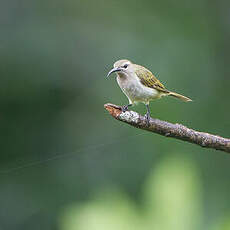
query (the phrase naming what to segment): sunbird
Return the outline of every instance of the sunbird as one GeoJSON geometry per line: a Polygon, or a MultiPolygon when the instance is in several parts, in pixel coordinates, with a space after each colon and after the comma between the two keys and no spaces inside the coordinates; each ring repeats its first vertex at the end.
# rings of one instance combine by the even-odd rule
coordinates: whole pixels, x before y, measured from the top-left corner
{"type": "Polygon", "coordinates": [[[140,65],[135,64],[128,60],[119,60],[114,63],[114,68],[110,70],[107,76],[108,77],[115,72],[117,77],[116,76],[117,82],[123,92],[127,97],[130,103],[121,107],[123,112],[127,111],[129,107],[140,102],[144,103],[146,105],[147,111],[145,115],[146,121],[148,125],[150,118],[150,113],[149,102],[152,100],[158,99],[164,96],[172,96],[186,102],[193,101],[189,98],[174,92],[167,90],[163,84],[146,68],[140,65]]]}

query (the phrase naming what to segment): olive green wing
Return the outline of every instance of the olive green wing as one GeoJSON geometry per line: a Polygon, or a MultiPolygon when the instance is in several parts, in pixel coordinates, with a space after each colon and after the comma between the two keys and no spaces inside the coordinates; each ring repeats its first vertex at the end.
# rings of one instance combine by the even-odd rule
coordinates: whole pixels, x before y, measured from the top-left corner
{"type": "Polygon", "coordinates": [[[169,92],[164,86],[149,70],[144,67],[140,66],[137,66],[137,68],[135,68],[135,72],[138,78],[140,79],[141,83],[147,87],[152,88],[165,93],[169,93],[169,92]]]}

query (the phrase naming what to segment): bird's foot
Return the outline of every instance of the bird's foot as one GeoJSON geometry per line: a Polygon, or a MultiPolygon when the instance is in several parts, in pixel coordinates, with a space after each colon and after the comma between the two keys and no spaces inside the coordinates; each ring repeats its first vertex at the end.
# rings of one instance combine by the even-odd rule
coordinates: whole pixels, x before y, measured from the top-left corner
{"type": "Polygon", "coordinates": [[[130,104],[126,105],[125,105],[121,107],[122,112],[124,112],[128,111],[128,107],[132,105],[130,104]]]}
{"type": "Polygon", "coordinates": [[[144,117],[145,117],[146,125],[149,126],[150,124],[150,114],[148,113],[146,113],[144,117]]]}

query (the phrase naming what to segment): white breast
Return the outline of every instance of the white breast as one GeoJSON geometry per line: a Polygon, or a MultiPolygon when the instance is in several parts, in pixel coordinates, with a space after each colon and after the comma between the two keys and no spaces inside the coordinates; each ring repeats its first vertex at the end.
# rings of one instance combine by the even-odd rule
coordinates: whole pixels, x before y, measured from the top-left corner
{"type": "Polygon", "coordinates": [[[130,76],[124,75],[121,76],[117,75],[117,81],[120,87],[124,93],[128,98],[130,103],[141,102],[145,103],[145,104],[149,102],[149,101],[160,97],[161,95],[157,90],[147,87],[142,84],[137,76],[135,75],[130,76]]]}

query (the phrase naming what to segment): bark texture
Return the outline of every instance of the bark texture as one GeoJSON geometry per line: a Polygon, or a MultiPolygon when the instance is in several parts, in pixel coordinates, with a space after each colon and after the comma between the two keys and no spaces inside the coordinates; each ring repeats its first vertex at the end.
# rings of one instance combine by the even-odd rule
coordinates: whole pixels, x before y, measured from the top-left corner
{"type": "Polygon", "coordinates": [[[205,132],[201,132],[188,128],[181,124],[174,124],[164,121],[158,119],[150,118],[149,126],[147,125],[145,117],[137,113],[138,112],[130,111],[122,112],[121,107],[109,103],[104,105],[105,109],[115,118],[128,124],[138,128],[142,129],[162,135],[167,137],[171,137],[199,145],[203,147],[210,148],[223,151],[229,153],[230,153],[230,139],[211,134],[205,132]]]}

